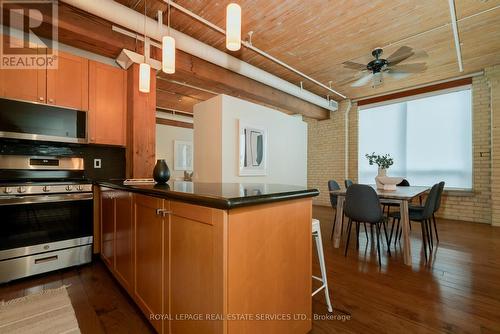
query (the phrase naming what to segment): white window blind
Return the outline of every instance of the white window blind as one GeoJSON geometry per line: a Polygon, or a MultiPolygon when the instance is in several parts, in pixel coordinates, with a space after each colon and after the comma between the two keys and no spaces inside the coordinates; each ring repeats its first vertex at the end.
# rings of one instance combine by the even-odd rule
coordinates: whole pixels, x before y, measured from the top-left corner
{"type": "Polygon", "coordinates": [[[472,189],[472,126],[471,103],[471,89],[462,87],[460,90],[436,94],[385,105],[364,108],[359,111],[358,179],[360,183],[374,183],[374,178],[377,173],[377,166],[369,166],[365,153],[390,154],[394,159],[394,164],[388,171],[388,176],[401,176],[407,179],[411,185],[429,186],[440,181],[445,181],[447,188],[472,189]]]}

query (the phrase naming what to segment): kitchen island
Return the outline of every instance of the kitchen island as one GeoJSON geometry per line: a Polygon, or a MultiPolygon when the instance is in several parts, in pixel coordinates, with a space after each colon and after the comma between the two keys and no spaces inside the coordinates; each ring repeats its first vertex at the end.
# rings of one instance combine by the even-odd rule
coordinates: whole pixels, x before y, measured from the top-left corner
{"type": "Polygon", "coordinates": [[[312,199],[319,191],[296,186],[268,184],[224,184],[175,181],[165,185],[124,185],[122,180],[97,182],[96,195],[100,223],[96,233],[96,248],[111,272],[144,313],[158,333],[307,333],[311,328],[311,231],[312,199]]]}

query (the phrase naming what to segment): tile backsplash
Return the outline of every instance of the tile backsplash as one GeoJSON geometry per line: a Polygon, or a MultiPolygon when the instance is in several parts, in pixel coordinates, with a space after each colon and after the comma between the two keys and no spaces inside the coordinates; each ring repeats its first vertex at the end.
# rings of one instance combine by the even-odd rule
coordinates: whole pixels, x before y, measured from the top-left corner
{"type": "Polygon", "coordinates": [[[77,144],[55,143],[5,139],[0,139],[0,155],[22,155],[45,156],[76,156],[84,158],[85,168],[85,177],[90,180],[98,180],[116,178],[125,178],[126,163],[125,160],[125,148],[121,147],[86,144],[77,144]],[[94,168],[94,160],[100,160],[100,168],[94,168]]]}

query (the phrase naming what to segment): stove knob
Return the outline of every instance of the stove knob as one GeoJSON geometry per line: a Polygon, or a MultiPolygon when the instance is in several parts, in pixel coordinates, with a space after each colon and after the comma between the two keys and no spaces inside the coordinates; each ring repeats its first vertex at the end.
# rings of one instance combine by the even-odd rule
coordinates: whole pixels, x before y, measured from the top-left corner
{"type": "Polygon", "coordinates": [[[27,189],[25,188],[27,187],[20,186],[19,188],[18,186],[17,192],[20,193],[25,193],[27,189]]]}
{"type": "Polygon", "coordinates": [[[50,192],[50,186],[45,186],[41,189],[45,192],[50,192]]]}
{"type": "Polygon", "coordinates": [[[8,187],[5,187],[4,189],[4,193],[8,194],[12,193],[12,188],[8,187]]]}
{"type": "Polygon", "coordinates": [[[72,185],[67,185],[66,188],[67,191],[72,191],[73,188],[72,185]]]}

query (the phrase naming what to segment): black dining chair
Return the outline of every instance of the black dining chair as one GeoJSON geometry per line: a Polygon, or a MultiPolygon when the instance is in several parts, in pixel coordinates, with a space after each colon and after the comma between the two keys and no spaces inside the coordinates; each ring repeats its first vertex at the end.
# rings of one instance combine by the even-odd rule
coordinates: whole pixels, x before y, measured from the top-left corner
{"type": "Polygon", "coordinates": [[[353,181],[349,179],[345,179],[344,183],[345,185],[346,190],[348,188],[355,183],[353,181]]]}
{"type": "MultiPolygon", "coordinates": [[[[439,209],[441,204],[442,196],[443,190],[444,192],[445,183],[446,182],[442,181],[440,182],[439,183],[439,187],[438,194],[437,196],[433,214],[432,215],[432,222],[434,226],[434,232],[436,236],[436,240],[438,244],[439,242],[439,238],[438,234],[436,221],[435,214],[439,209]]],[[[417,210],[423,210],[423,206],[416,206],[412,205],[411,204],[410,209],[417,210]]],[[[431,245],[433,245],[433,237],[432,230],[431,228],[430,239],[431,245]]]]}
{"type": "MultiPolygon", "coordinates": [[[[409,208],[409,220],[421,223],[421,227],[423,244],[424,253],[426,262],[428,261],[427,250],[428,246],[431,253],[432,249],[432,244],[429,242],[430,240],[431,227],[430,224],[436,205],[439,194],[440,184],[435,184],[431,189],[423,207],[421,208],[409,208]]],[[[397,224],[395,240],[395,244],[396,246],[396,241],[400,239],[402,234],[402,226],[400,226],[401,217],[399,212],[393,212],[390,216],[397,221],[397,224]]],[[[392,238],[393,229],[391,229],[391,236],[392,238]]]]}
{"type": "MultiPolygon", "coordinates": [[[[334,210],[334,219],[331,233],[330,240],[334,239],[333,238],[336,223],[337,211],[337,206],[338,196],[330,193],[330,201],[331,205],[334,210]]],[[[329,192],[333,190],[340,190],[340,185],[334,180],[329,180],[328,183],[329,192]]],[[[368,238],[368,234],[366,224],[364,224],[365,233],[367,240],[368,238]]],[[[342,231],[343,229],[344,220],[342,216],[341,229],[342,231]]]]}
{"type": "Polygon", "coordinates": [[[347,256],[348,249],[352,225],[353,221],[356,225],[356,246],[359,247],[359,237],[360,223],[367,223],[372,226],[375,225],[377,238],[377,249],[379,266],[381,266],[380,241],[381,228],[380,225],[384,227],[385,236],[388,246],[388,254],[390,254],[389,240],[387,236],[387,230],[385,224],[386,218],[383,214],[378,196],[374,189],[371,186],[359,184],[352,184],[347,188],[345,202],[345,215],[349,218],[348,223],[348,235],[345,250],[345,256],[347,256]]]}
{"type": "MultiPolygon", "coordinates": [[[[333,194],[329,193],[331,206],[334,210],[334,217],[330,240],[331,239],[332,241],[334,232],[336,222],[337,210],[337,206],[338,196],[333,194]]],[[[328,186],[329,192],[333,191],[334,190],[339,190],[341,189],[339,184],[334,180],[329,180],[328,182],[328,186]]],[[[343,218],[341,228],[343,229],[343,218]]]]}
{"type": "MultiPolygon", "coordinates": [[[[387,203],[383,204],[383,212],[386,212],[387,209],[387,217],[389,217],[390,211],[391,208],[395,207],[399,207],[399,204],[395,203],[387,203]]],[[[399,187],[409,187],[410,185],[409,181],[405,179],[404,179],[399,183],[396,185],[399,187]]]]}

